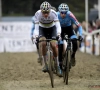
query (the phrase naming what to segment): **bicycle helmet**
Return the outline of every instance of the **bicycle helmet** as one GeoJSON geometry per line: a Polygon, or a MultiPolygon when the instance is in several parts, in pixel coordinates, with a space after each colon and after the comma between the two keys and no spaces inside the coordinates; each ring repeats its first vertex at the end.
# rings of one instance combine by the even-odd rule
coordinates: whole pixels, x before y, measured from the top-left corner
{"type": "Polygon", "coordinates": [[[69,11],[69,8],[67,4],[65,3],[61,3],[63,4],[60,4],[58,8],[59,12],[65,12],[69,11]]]}
{"type": "Polygon", "coordinates": [[[46,1],[44,2],[40,5],[40,10],[43,12],[49,12],[51,8],[51,5],[46,1]]]}

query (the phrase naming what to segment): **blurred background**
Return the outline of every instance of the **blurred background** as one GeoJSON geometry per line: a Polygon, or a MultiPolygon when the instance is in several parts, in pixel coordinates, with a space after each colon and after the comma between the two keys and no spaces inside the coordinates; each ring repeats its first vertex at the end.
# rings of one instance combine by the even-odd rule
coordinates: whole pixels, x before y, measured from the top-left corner
{"type": "MultiPolygon", "coordinates": [[[[30,34],[31,32],[33,23],[32,22],[32,16],[34,16],[35,12],[40,8],[40,4],[45,0],[0,0],[0,90],[100,90],[100,33],[100,0],[46,0],[47,1],[53,6],[57,9],[60,3],[67,3],[71,12],[74,14],[82,26],[83,28],[83,36],[84,40],[81,44],[76,55],[76,66],[71,69],[69,75],[69,85],[66,86],[63,82],[63,79],[58,77],[55,74],[54,79],[54,85],[55,85],[54,89],[51,88],[50,81],[48,74],[43,73],[41,72],[42,68],[42,66],[38,63],[37,62],[38,54],[36,53],[37,49],[36,50],[36,45],[32,43],[30,34]]],[[[77,28],[74,24],[73,27],[77,34],[77,28]]]]}
{"type": "MultiPolygon", "coordinates": [[[[34,0],[25,0],[27,1],[23,0],[0,0],[1,5],[0,8],[2,10],[1,14],[2,12],[2,17],[9,16],[33,16],[36,11],[40,8],[40,4],[44,1],[46,1],[44,0],[38,0],[40,1],[34,0]]],[[[85,0],[62,0],[64,1],[58,0],[53,0],[55,1],[51,0],[46,0],[47,1],[53,6],[57,8],[58,8],[58,6],[62,3],[67,3],[70,9],[75,15],[80,22],[83,22],[81,21],[85,20],[85,0]]],[[[98,0],[88,0],[89,4],[88,2],[88,10],[90,11],[91,8],[93,8],[95,7],[93,6],[98,4],[98,0]]]]}
{"type": "MultiPolygon", "coordinates": [[[[0,0],[0,26],[0,33],[2,33],[4,33],[4,35],[2,34],[0,36],[1,37],[7,36],[5,34],[5,31],[6,33],[10,38],[10,41],[12,37],[11,37],[10,33],[15,33],[13,37],[18,37],[18,35],[26,37],[26,34],[28,38],[30,41],[30,33],[32,21],[32,16],[34,16],[35,12],[40,9],[40,6],[42,2],[44,2],[45,0],[14,0],[0,0]],[[10,30],[9,35],[8,35],[7,30],[10,30]],[[16,32],[18,33],[16,36],[16,32]],[[6,23],[3,23],[4,22],[6,23]],[[21,32],[22,31],[24,32],[21,32]]],[[[95,43],[94,39],[91,37],[95,37],[94,36],[100,39],[100,7],[100,0],[62,0],[64,1],[58,0],[46,0],[46,1],[47,1],[58,10],[58,6],[62,3],[67,3],[71,12],[74,14],[82,26],[83,28],[83,37],[87,38],[88,37],[92,39],[90,40],[89,43],[90,46],[91,45],[91,47],[90,49],[93,50],[89,52],[93,53],[94,47],[92,48],[92,46],[97,46],[95,44],[95,43]],[[91,44],[90,43],[90,42],[91,41],[91,44]]],[[[75,31],[77,32],[77,28],[74,24],[73,27],[75,31]]],[[[85,49],[87,44],[86,43],[86,41],[88,42],[88,39],[84,42],[86,45],[84,45],[85,49]]],[[[100,44],[100,42],[99,41],[98,48],[100,48],[100,44]]],[[[98,52],[100,56],[100,49],[99,50],[98,52]]],[[[28,41],[27,45],[29,43],[28,41]]],[[[90,50],[86,50],[88,51],[90,50]]],[[[3,41],[4,43],[4,40],[3,41]]]]}

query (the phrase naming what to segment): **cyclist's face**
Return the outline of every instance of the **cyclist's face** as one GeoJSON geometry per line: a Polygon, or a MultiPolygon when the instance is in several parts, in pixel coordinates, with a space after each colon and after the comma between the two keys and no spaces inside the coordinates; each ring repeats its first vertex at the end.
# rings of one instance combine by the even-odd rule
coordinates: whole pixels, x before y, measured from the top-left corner
{"type": "Polygon", "coordinates": [[[49,12],[42,12],[43,16],[46,18],[49,16],[49,12]]]}
{"type": "Polygon", "coordinates": [[[64,18],[66,17],[66,12],[60,12],[61,17],[64,18]]]}

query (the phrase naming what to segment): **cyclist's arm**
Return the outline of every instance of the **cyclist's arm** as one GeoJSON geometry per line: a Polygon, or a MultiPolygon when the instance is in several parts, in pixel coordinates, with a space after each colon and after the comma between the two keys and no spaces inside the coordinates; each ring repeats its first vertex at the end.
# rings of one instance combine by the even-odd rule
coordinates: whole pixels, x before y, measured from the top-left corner
{"type": "Polygon", "coordinates": [[[55,21],[55,25],[57,30],[57,36],[59,34],[60,36],[61,32],[61,28],[59,20],[57,21],[55,21]]]}
{"type": "Polygon", "coordinates": [[[31,33],[30,32],[31,39],[33,37],[34,27],[34,15],[32,18],[32,22],[31,33]]]}
{"type": "Polygon", "coordinates": [[[32,23],[31,34],[30,32],[31,39],[33,37],[34,27],[34,23],[32,23]]]}
{"type": "Polygon", "coordinates": [[[54,14],[54,20],[57,31],[57,34],[61,34],[61,28],[60,24],[57,13],[55,11],[54,14]]]}
{"type": "Polygon", "coordinates": [[[73,14],[73,13],[70,12],[69,16],[72,22],[78,27],[79,35],[82,36],[82,26],[81,25],[73,14]]]}
{"type": "Polygon", "coordinates": [[[38,36],[39,34],[39,23],[35,23],[34,35],[33,33],[34,36],[38,36]]]}
{"type": "Polygon", "coordinates": [[[39,16],[38,12],[36,12],[34,18],[34,24],[35,22],[34,27],[34,36],[38,36],[39,34],[39,21],[38,17],[39,19],[38,15],[39,16]]]}

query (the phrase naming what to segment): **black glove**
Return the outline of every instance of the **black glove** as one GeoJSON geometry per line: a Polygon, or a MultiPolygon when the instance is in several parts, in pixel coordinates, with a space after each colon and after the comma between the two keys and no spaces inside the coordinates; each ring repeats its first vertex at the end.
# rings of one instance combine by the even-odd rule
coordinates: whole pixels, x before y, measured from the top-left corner
{"type": "Polygon", "coordinates": [[[57,35],[56,39],[59,40],[61,40],[61,36],[59,35],[57,35]]]}
{"type": "Polygon", "coordinates": [[[79,41],[83,41],[83,40],[82,36],[80,36],[78,37],[79,41]]]}
{"type": "Polygon", "coordinates": [[[39,41],[39,37],[36,37],[36,43],[40,42],[39,41]]]}
{"type": "Polygon", "coordinates": [[[80,36],[78,37],[79,41],[79,48],[81,48],[81,43],[83,40],[82,36],[80,36]]]}

